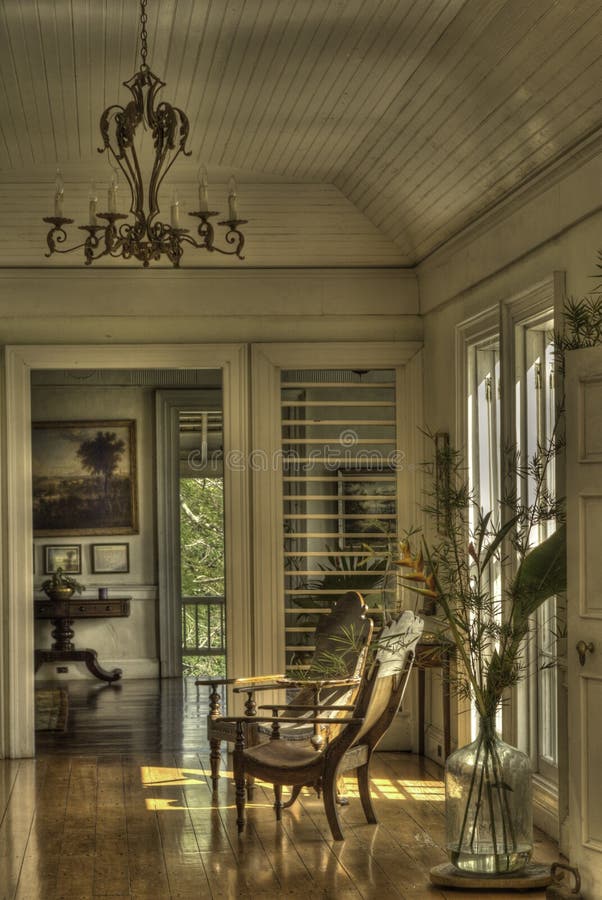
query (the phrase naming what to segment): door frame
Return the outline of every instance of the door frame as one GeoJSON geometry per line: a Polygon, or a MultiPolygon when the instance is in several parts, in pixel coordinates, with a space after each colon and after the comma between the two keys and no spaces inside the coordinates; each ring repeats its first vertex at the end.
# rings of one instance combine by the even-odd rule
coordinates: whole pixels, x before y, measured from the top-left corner
{"type": "MultiPolygon", "coordinates": [[[[264,672],[280,673],[285,671],[284,561],[283,528],[281,412],[281,369],[398,369],[397,386],[398,419],[397,446],[405,454],[398,480],[398,505],[400,521],[415,524],[418,504],[422,500],[420,471],[417,463],[424,459],[423,440],[418,428],[423,425],[422,362],[422,343],[414,341],[399,342],[368,342],[256,343],[251,346],[251,393],[252,451],[250,466],[252,470],[252,525],[255,537],[254,549],[253,592],[261,612],[253,622],[253,643],[264,672]]],[[[412,746],[418,747],[416,728],[412,746]]]]}
{"type": "MultiPolygon", "coordinates": [[[[2,659],[2,673],[0,695],[0,757],[20,758],[34,756],[34,676],[33,559],[31,440],[31,370],[36,369],[222,369],[225,451],[233,450],[244,460],[248,458],[249,438],[247,348],[246,344],[218,344],[112,345],[33,345],[5,346],[4,399],[5,411],[2,447],[3,463],[2,505],[3,569],[0,585],[0,647],[2,659]]],[[[247,672],[253,672],[255,663],[252,644],[248,639],[253,618],[251,595],[249,477],[248,465],[225,466],[225,491],[226,591],[232,599],[231,622],[236,621],[236,630],[227,635],[227,663],[247,672]]]]}
{"type": "Polygon", "coordinates": [[[599,750],[599,703],[602,696],[602,605],[599,598],[602,575],[597,541],[602,501],[602,446],[599,438],[600,426],[597,410],[602,387],[602,347],[596,346],[568,352],[565,376],[567,456],[566,461],[567,530],[567,642],[568,731],[570,736],[568,760],[569,794],[568,851],[572,865],[579,867],[583,886],[583,895],[589,897],[599,896],[602,889],[602,830],[597,812],[602,794],[596,761],[599,750]],[[582,664],[579,659],[576,647],[579,640],[594,644],[593,652],[587,652],[582,664]],[[596,415],[589,419],[587,407],[587,393],[595,390],[596,415]]]}

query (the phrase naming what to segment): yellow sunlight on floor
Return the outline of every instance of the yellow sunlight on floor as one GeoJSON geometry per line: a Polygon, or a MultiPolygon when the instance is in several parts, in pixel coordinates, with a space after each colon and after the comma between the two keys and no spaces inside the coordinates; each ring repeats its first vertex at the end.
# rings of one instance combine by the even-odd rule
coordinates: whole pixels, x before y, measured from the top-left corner
{"type": "MultiPolygon", "coordinates": [[[[399,778],[386,778],[378,777],[371,780],[372,796],[377,799],[401,802],[408,800],[416,801],[443,802],[445,797],[443,783],[433,780],[415,780],[399,778]]],[[[195,769],[148,766],[141,768],[141,781],[144,786],[151,789],[164,788],[183,788],[194,786],[208,789],[207,778],[201,769],[195,769]]],[[[200,805],[182,804],[182,797],[150,797],[145,800],[148,811],[173,811],[187,809],[212,809],[212,803],[200,805]]],[[[352,777],[344,777],[344,794],[350,799],[359,797],[356,780],[352,777]]],[[[246,804],[251,808],[261,808],[270,807],[272,803],[267,802],[246,804]]],[[[222,771],[221,778],[230,781],[233,777],[232,771],[222,771]]],[[[310,796],[313,792],[309,789],[304,789],[303,795],[310,796]]],[[[230,804],[219,804],[226,808],[231,808],[230,804]]]]}

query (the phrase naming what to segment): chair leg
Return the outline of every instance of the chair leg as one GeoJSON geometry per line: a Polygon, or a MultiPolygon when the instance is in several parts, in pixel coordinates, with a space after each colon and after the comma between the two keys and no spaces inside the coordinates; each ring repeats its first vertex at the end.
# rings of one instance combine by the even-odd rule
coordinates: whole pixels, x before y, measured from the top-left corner
{"type": "Polygon", "coordinates": [[[235,753],[234,762],[235,792],[236,796],[237,820],[237,828],[239,834],[244,830],[245,822],[245,813],[246,791],[244,765],[237,758],[235,753]]]}
{"type": "Polygon", "coordinates": [[[212,785],[212,796],[214,800],[217,800],[218,792],[220,767],[221,763],[221,753],[220,755],[221,740],[211,738],[210,741],[210,758],[212,785]]]}
{"type": "Polygon", "coordinates": [[[247,798],[248,802],[252,802],[254,793],[255,777],[250,775],[246,777],[246,782],[247,798]]]}
{"type": "Polygon", "coordinates": [[[283,804],[283,809],[287,809],[291,807],[299,796],[303,787],[297,785],[292,788],[291,796],[287,802],[283,804]]]}
{"type": "Polygon", "coordinates": [[[362,805],[367,821],[371,824],[377,824],[378,820],[372,804],[370,788],[369,767],[369,762],[357,769],[357,776],[358,786],[362,805]]]}
{"type": "Polygon", "coordinates": [[[276,816],[276,819],[279,823],[281,820],[281,812],[283,807],[282,800],[282,786],[278,784],[274,784],[273,786],[275,798],[274,807],[275,812],[276,816]]]}
{"type": "Polygon", "coordinates": [[[337,778],[337,801],[338,805],[343,806],[349,805],[349,800],[346,794],[346,790],[345,785],[344,778],[342,775],[337,778]]]}
{"type": "Polygon", "coordinates": [[[335,840],[343,840],[344,836],[342,831],[337,807],[336,786],[336,778],[328,781],[323,784],[323,795],[325,810],[328,822],[332,835],[335,840]]]}

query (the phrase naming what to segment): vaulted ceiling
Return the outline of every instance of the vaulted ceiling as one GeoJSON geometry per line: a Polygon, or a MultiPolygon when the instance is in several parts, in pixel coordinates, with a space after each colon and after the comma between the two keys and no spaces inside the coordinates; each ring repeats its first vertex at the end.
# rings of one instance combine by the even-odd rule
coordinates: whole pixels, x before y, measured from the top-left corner
{"type": "MultiPolygon", "coordinates": [[[[602,125],[601,57],[602,7],[599,0],[160,0],[148,0],[149,65],[167,84],[161,97],[183,108],[190,118],[192,156],[173,167],[183,211],[195,209],[195,180],[200,162],[208,166],[212,204],[224,210],[227,178],[232,171],[238,176],[241,212],[249,219],[245,266],[407,266],[415,264],[503,199],[599,133],[602,125]]],[[[35,266],[56,264],[44,258],[45,230],[41,217],[52,213],[55,168],[60,163],[65,181],[65,213],[85,221],[89,181],[105,185],[110,174],[106,159],[98,154],[100,113],[111,103],[125,103],[129,95],[121,84],[139,67],[137,0],[1,0],[0,13],[0,265],[35,266]]],[[[228,260],[197,253],[184,258],[187,265],[233,264],[228,260]]],[[[59,265],[82,265],[75,255],[60,258],[59,265]]]]}

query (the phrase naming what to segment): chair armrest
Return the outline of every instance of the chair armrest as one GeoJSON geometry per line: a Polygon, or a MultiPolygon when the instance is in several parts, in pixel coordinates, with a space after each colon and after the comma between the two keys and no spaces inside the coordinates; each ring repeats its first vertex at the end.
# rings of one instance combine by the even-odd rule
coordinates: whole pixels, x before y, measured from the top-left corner
{"type": "Polygon", "coordinates": [[[286,677],[286,676],[280,673],[278,674],[271,674],[259,676],[253,676],[238,678],[235,681],[237,686],[234,690],[243,690],[252,689],[253,686],[257,685],[258,689],[264,687],[269,688],[271,684],[280,681],[286,677]]]}
{"type": "Polygon", "coordinates": [[[284,705],[263,705],[257,708],[264,710],[270,710],[275,711],[279,709],[298,711],[313,711],[317,712],[323,710],[334,710],[353,711],[356,707],[353,705],[334,704],[316,705],[303,705],[288,704],[284,705]]]}
{"type": "Polygon", "coordinates": [[[265,676],[266,679],[272,679],[263,682],[259,679],[246,679],[249,683],[245,685],[240,684],[244,679],[237,679],[237,684],[234,688],[234,692],[242,692],[254,690],[258,691],[271,689],[302,688],[307,687],[321,689],[325,687],[335,687],[354,686],[360,683],[360,678],[330,679],[322,679],[318,680],[308,679],[296,680],[287,678],[284,676],[265,676]]]}
{"type": "Polygon", "coordinates": [[[343,678],[306,679],[292,680],[294,679],[283,679],[279,686],[286,687],[296,687],[300,688],[307,687],[311,687],[320,689],[326,687],[336,687],[355,686],[359,684],[361,680],[359,677],[347,677],[343,678]]]}
{"type": "Polygon", "coordinates": [[[283,674],[273,674],[264,676],[255,676],[239,678],[225,678],[215,677],[204,679],[195,680],[195,685],[200,686],[240,685],[240,690],[246,690],[250,688],[245,686],[255,684],[261,685],[267,682],[275,682],[284,678],[283,674]]]}
{"type": "Polygon", "coordinates": [[[263,681],[256,679],[236,679],[236,685],[233,689],[235,693],[240,693],[261,691],[278,689],[281,690],[289,686],[285,679],[281,676],[266,676],[269,680],[263,681]]]}
{"type": "MultiPolygon", "coordinates": [[[[364,717],[337,717],[336,719],[328,718],[314,718],[307,720],[308,724],[323,724],[332,726],[334,724],[360,724],[364,722],[364,717]]],[[[276,718],[269,716],[258,716],[251,719],[252,724],[258,722],[271,724],[275,723],[282,723],[299,724],[299,717],[280,717],[276,718]]],[[[226,722],[238,724],[248,724],[250,720],[246,717],[226,716],[217,719],[216,722],[226,722]]]]}

